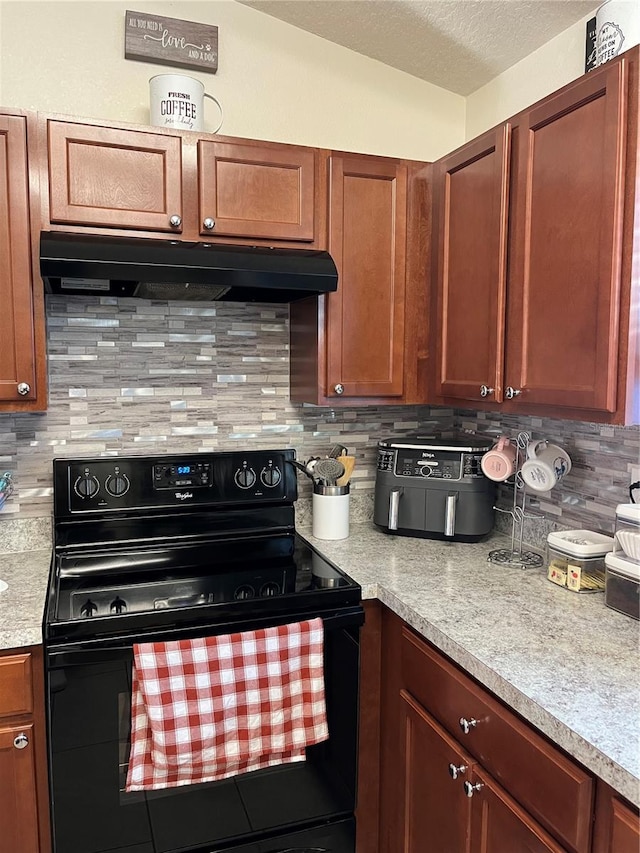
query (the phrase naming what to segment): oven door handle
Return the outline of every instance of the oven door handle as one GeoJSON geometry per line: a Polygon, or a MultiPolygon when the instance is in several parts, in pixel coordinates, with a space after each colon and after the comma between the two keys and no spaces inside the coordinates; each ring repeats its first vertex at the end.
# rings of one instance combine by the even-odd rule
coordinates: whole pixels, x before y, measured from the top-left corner
{"type": "MultiPolygon", "coordinates": [[[[158,642],[212,635],[220,635],[265,627],[296,622],[314,618],[314,613],[286,614],[285,618],[256,620],[249,623],[226,623],[222,625],[192,627],[189,631],[173,629],[144,636],[126,637],[121,636],[59,645],[49,649],[46,656],[49,669],[65,666],[113,662],[114,658],[130,656],[134,645],[140,642],[158,642]]],[[[353,605],[337,611],[315,614],[322,617],[325,632],[346,629],[357,629],[364,624],[364,611],[361,605],[353,605]]]]}

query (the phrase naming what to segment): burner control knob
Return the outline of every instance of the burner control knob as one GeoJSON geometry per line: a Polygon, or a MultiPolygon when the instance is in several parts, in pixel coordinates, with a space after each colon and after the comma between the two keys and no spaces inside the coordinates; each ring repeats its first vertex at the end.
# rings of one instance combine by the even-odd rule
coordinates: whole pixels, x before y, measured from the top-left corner
{"type": "Polygon", "coordinates": [[[98,608],[96,604],[90,599],[86,599],[88,600],[81,606],[80,612],[83,617],[89,618],[93,616],[97,612],[98,608]]]}
{"type": "Polygon", "coordinates": [[[261,480],[264,486],[271,488],[275,487],[280,483],[282,475],[280,469],[275,467],[266,467],[261,472],[261,480]]]}
{"type": "Polygon", "coordinates": [[[126,602],[118,596],[110,603],[110,612],[114,614],[121,614],[127,611],[127,607],[126,602]]]}
{"type": "Polygon", "coordinates": [[[253,598],[255,594],[255,590],[249,585],[242,585],[235,590],[234,597],[237,600],[244,600],[253,598]]]}
{"type": "Polygon", "coordinates": [[[79,497],[85,499],[94,497],[99,492],[99,483],[96,477],[90,474],[90,473],[87,469],[83,474],[77,478],[74,484],[74,490],[79,497]]]}
{"type": "Polygon", "coordinates": [[[114,497],[120,497],[126,494],[130,486],[130,482],[126,475],[121,473],[115,473],[107,478],[105,485],[107,492],[114,497]]]}
{"type": "Polygon", "coordinates": [[[236,471],[234,479],[238,486],[243,489],[249,489],[256,483],[256,475],[254,470],[250,468],[241,468],[236,471]]]}
{"type": "Polygon", "coordinates": [[[280,589],[279,585],[275,582],[266,582],[262,587],[260,591],[261,597],[272,597],[277,595],[280,593],[280,589]]]}

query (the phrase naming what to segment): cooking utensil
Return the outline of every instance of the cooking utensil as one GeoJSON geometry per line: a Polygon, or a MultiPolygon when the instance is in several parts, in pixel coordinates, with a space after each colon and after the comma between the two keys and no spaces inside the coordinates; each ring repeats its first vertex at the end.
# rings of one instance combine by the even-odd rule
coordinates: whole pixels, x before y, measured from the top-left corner
{"type": "Polygon", "coordinates": [[[338,460],[331,457],[326,459],[317,461],[314,467],[313,475],[315,479],[323,482],[328,486],[335,486],[337,479],[343,475],[345,471],[345,466],[338,460]]]}
{"type": "Polygon", "coordinates": [[[347,448],[343,445],[336,443],[331,449],[328,455],[328,458],[337,458],[345,455],[348,453],[347,448]]]}
{"type": "Polygon", "coordinates": [[[346,455],[340,457],[340,461],[344,467],[344,474],[336,480],[336,486],[344,486],[348,484],[353,472],[355,464],[355,457],[346,455]]]}
{"type": "Polygon", "coordinates": [[[308,463],[303,464],[295,460],[287,460],[298,470],[305,474],[309,479],[314,480],[313,474],[309,471],[307,467],[308,463]]]}

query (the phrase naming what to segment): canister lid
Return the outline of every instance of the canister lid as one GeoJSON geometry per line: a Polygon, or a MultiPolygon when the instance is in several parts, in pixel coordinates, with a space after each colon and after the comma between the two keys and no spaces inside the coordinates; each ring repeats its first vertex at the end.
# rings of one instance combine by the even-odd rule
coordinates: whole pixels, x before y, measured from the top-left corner
{"type": "Polygon", "coordinates": [[[616,517],[628,521],[640,524],[640,504],[628,503],[616,505],[616,517]]]}
{"type": "Polygon", "coordinates": [[[640,565],[634,563],[618,555],[607,553],[605,556],[605,566],[610,569],[613,569],[616,573],[621,574],[634,580],[640,581],[640,565]]]}
{"type": "Polygon", "coordinates": [[[614,549],[614,538],[595,532],[580,529],[580,530],[561,531],[549,533],[547,539],[549,545],[571,556],[586,558],[603,556],[614,549]]]}

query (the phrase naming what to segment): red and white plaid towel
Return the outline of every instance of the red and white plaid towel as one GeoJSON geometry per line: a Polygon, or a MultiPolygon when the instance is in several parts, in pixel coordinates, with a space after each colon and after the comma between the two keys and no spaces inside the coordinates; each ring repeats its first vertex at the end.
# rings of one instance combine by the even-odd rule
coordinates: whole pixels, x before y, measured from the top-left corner
{"type": "Polygon", "coordinates": [[[323,676],[323,624],[320,618],[308,621],[230,635],[160,643],[145,643],[134,646],[131,749],[126,786],[127,791],[158,789],[215,780],[273,765],[304,760],[306,746],[328,739],[323,676]]]}

